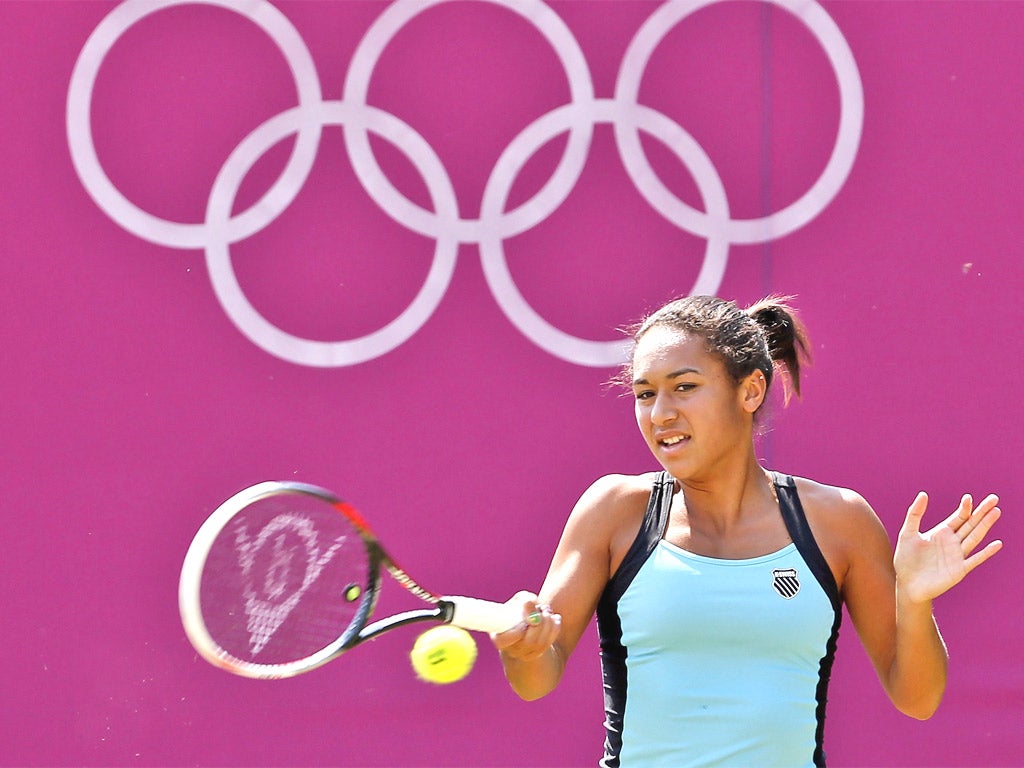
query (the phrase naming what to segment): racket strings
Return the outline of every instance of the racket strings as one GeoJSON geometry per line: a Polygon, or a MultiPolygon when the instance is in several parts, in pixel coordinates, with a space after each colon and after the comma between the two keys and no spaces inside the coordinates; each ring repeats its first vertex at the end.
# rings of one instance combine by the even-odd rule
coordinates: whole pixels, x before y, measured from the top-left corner
{"type": "Polygon", "coordinates": [[[308,517],[285,512],[277,516],[259,532],[255,539],[250,538],[244,521],[237,521],[235,528],[235,543],[240,569],[249,642],[250,655],[255,658],[276,632],[344,543],[347,537],[341,535],[323,551],[318,544],[318,532],[308,517]],[[301,566],[302,579],[297,588],[289,591],[292,574],[300,572],[301,566]],[[257,569],[258,556],[265,547],[269,547],[267,561],[257,569]],[[296,535],[302,543],[302,548],[287,545],[291,533],[296,535]]]}
{"type": "Polygon", "coordinates": [[[250,505],[233,517],[212,545],[203,572],[200,595],[204,621],[215,643],[230,657],[254,664],[283,664],[304,659],[339,641],[354,621],[369,590],[367,582],[370,569],[367,552],[357,532],[341,516],[322,503],[294,494],[270,497],[250,505]]]}

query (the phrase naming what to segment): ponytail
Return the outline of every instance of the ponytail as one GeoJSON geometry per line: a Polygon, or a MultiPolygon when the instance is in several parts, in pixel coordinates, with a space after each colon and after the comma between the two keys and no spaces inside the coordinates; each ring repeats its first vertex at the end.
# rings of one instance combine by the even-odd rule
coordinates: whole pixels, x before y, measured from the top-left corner
{"type": "MultiPolygon", "coordinates": [[[[748,307],[745,312],[758,325],[766,341],[769,355],[774,367],[781,369],[785,373],[784,382],[785,403],[789,402],[792,393],[800,397],[800,381],[801,365],[810,363],[810,343],[806,330],[789,303],[791,297],[770,296],[748,307]]],[[[771,380],[770,372],[765,373],[771,380]]]]}

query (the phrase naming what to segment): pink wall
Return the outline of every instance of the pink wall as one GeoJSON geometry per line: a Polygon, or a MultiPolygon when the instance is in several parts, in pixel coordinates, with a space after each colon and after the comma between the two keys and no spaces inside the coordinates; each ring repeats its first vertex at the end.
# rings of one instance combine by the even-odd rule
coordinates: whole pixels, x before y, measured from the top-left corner
{"type": "Polygon", "coordinates": [[[747,303],[771,291],[797,294],[816,346],[803,401],[777,414],[762,451],[770,466],[861,490],[893,533],[918,488],[933,494],[933,521],[965,491],[1003,495],[1005,552],[936,606],[953,661],[944,708],[927,724],[908,720],[889,707],[847,623],[835,672],[827,744],[833,765],[1017,765],[1024,759],[1022,728],[1020,501],[1021,246],[1024,3],[806,3],[804,23],[785,8],[749,2],[718,3],[675,20],[656,2],[534,2],[530,18],[494,3],[447,3],[401,19],[405,4],[297,2],[258,6],[257,23],[221,6],[184,4],[131,21],[133,4],[3,1],[2,280],[2,396],[5,622],[0,762],[13,765],[593,765],[600,749],[601,711],[595,636],[586,636],[559,691],[530,705],[509,693],[488,647],[468,680],[442,689],[415,682],[405,661],[415,631],[394,633],[309,676],[272,684],[236,679],[195,660],[175,611],[178,568],[192,534],[215,505],[241,487],[266,478],[298,479],[331,487],[361,506],[407,569],[429,585],[501,600],[517,588],[538,586],[569,507],[597,475],[652,469],[626,399],[606,390],[617,328],[665,299],[700,287],[747,303]],[[614,128],[633,120],[645,129],[642,141],[617,149],[614,128]],[[300,96],[308,118],[292,165],[293,112],[300,96]],[[360,119],[377,119],[371,153],[358,145],[360,119]],[[655,166],[661,183],[636,186],[638,164],[655,166]],[[280,209],[252,207],[274,185],[280,209]],[[410,320],[385,338],[376,333],[400,316],[410,320]]]}

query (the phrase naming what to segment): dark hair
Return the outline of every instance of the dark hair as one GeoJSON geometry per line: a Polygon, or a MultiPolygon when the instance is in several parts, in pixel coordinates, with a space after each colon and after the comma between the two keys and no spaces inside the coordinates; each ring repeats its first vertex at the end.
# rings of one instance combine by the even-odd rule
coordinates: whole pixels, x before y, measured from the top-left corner
{"type": "MultiPolygon", "coordinates": [[[[651,328],[663,326],[700,337],[704,340],[707,350],[722,360],[729,375],[737,383],[756,370],[762,371],[770,388],[776,369],[784,374],[785,403],[789,401],[792,392],[800,396],[800,365],[810,363],[810,343],[806,330],[789,303],[792,297],[770,296],[742,310],[733,302],[710,296],[691,296],[674,300],[663,306],[629,329],[635,345],[651,328]]],[[[624,372],[623,380],[632,381],[631,359],[624,372]]]]}

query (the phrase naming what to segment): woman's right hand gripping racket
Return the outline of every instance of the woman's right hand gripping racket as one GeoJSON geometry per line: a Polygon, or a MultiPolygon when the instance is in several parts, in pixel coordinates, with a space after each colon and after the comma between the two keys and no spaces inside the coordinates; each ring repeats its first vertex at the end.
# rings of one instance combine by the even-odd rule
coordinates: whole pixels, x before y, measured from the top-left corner
{"type": "Polygon", "coordinates": [[[215,510],[198,531],[184,559],[179,586],[179,606],[185,632],[198,653],[210,663],[238,675],[266,679],[289,677],[314,669],[364,641],[396,627],[419,621],[449,623],[480,632],[502,632],[524,620],[517,607],[465,597],[439,596],[422,588],[391,560],[358,510],[320,487],[294,482],[264,482],[239,492],[215,510]],[[403,587],[432,606],[368,623],[380,593],[382,571],[386,571],[403,587]]]}

